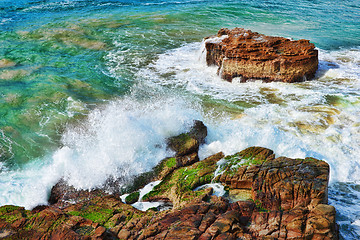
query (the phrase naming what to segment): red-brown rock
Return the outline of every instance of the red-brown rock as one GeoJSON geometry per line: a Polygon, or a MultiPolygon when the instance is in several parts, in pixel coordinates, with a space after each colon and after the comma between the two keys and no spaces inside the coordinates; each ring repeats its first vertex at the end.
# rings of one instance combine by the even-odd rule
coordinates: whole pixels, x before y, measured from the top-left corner
{"type": "Polygon", "coordinates": [[[298,82],[313,78],[318,67],[318,52],[315,48],[314,44],[310,43],[309,40],[292,40],[285,38],[268,36],[240,28],[230,29],[220,29],[217,36],[210,37],[205,40],[205,46],[207,51],[206,60],[208,65],[215,65],[219,66],[218,74],[224,79],[231,81],[236,77],[241,77],[241,81],[246,81],[249,79],[260,79],[267,81],[298,82]]]}
{"type": "Polygon", "coordinates": [[[338,230],[335,221],[335,208],[327,204],[327,185],[330,168],[326,162],[311,158],[301,159],[292,159],[283,157],[275,158],[273,151],[260,147],[251,147],[233,155],[224,157],[223,153],[216,154],[201,161],[175,169],[167,174],[152,192],[152,198],[167,197],[173,204],[173,209],[160,212],[152,210],[142,212],[123,202],[116,196],[94,195],[90,198],[66,206],[57,204],[39,207],[32,211],[16,206],[0,206],[0,237],[11,239],[149,239],[220,239],[338,239],[338,230]],[[220,197],[213,195],[211,187],[193,192],[195,187],[211,181],[216,181],[223,184],[228,191],[229,196],[220,197]],[[219,169],[221,173],[216,177],[214,173],[219,169]],[[235,192],[238,199],[230,196],[235,192]],[[245,196],[241,196],[243,190],[245,196]]]}

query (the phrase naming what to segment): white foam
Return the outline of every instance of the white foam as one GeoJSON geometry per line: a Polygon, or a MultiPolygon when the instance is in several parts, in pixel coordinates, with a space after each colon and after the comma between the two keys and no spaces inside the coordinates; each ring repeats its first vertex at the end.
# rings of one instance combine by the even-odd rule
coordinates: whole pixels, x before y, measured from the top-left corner
{"type": "MultiPolygon", "coordinates": [[[[152,191],[154,187],[160,183],[162,181],[158,180],[160,181],[155,181],[148,184],[138,191],[140,192],[138,201],[132,204],[132,206],[142,211],[145,211],[149,209],[154,207],[156,208],[162,205],[164,205],[164,202],[160,201],[152,202],[143,202],[142,200],[143,196],[152,191]]],[[[124,200],[126,198],[125,196],[124,200]]]]}
{"type": "Polygon", "coordinates": [[[164,204],[164,202],[137,202],[133,204],[132,205],[132,206],[142,211],[145,211],[151,208],[156,208],[164,204]]]}
{"type": "Polygon", "coordinates": [[[259,81],[244,83],[231,83],[221,80],[216,73],[216,68],[206,66],[203,60],[199,60],[199,56],[205,57],[199,53],[199,48],[204,48],[204,43],[192,43],[167,52],[159,56],[158,60],[139,73],[150,81],[166,86],[175,86],[185,89],[189,92],[201,95],[206,95],[213,99],[220,99],[234,104],[235,109],[243,109],[243,114],[238,116],[230,115],[216,119],[208,119],[209,135],[204,146],[199,150],[202,158],[219,151],[231,154],[250,146],[256,145],[270,148],[274,150],[278,156],[283,155],[290,157],[315,157],[326,160],[331,166],[331,181],[360,181],[360,161],[357,157],[360,153],[360,128],[358,122],[360,122],[360,111],[359,107],[360,91],[360,58],[359,49],[351,49],[329,52],[320,50],[320,65],[316,80],[293,84],[282,83],[278,82],[266,83],[259,81]],[[329,96],[340,99],[338,103],[327,103],[329,96]],[[331,77],[335,69],[339,73],[331,77]],[[241,106],[242,102],[251,106],[241,106]]]}
{"type": "Polygon", "coordinates": [[[75,7],[81,1],[75,0],[64,0],[66,1],[54,2],[46,3],[34,4],[34,5],[23,9],[22,11],[26,12],[40,10],[48,10],[61,9],[65,9],[73,7],[75,7]]]}
{"type": "Polygon", "coordinates": [[[198,119],[199,115],[179,98],[173,99],[169,98],[150,101],[146,99],[142,101],[127,98],[109,103],[105,108],[95,110],[89,115],[88,120],[76,126],[69,126],[63,136],[62,141],[63,147],[59,149],[51,156],[45,159],[41,159],[25,166],[23,170],[13,171],[0,171],[0,190],[2,194],[0,198],[0,205],[13,204],[32,208],[39,204],[46,204],[50,188],[62,177],[76,188],[89,189],[102,186],[108,178],[121,178],[125,181],[137,174],[151,169],[162,159],[173,154],[166,150],[166,138],[183,132],[190,127],[194,119],[198,119]]]}
{"type": "MultiPolygon", "coordinates": [[[[142,199],[144,195],[145,195],[151,191],[152,191],[154,187],[160,183],[162,181],[154,181],[149,183],[141,189],[138,190],[140,194],[139,195],[138,203],[139,201],[140,203],[142,199]]],[[[120,198],[124,203],[126,198],[126,197],[130,195],[131,194],[123,194],[120,198]]],[[[137,205],[139,204],[135,204],[135,208],[137,205]]]]}
{"type": "Polygon", "coordinates": [[[215,36],[217,37],[211,37],[205,40],[205,43],[216,43],[214,44],[222,42],[223,40],[228,38],[230,36],[226,35],[223,35],[219,37],[215,36]]]}
{"type": "Polygon", "coordinates": [[[152,191],[154,187],[158,185],[161,181],[159,180],[160,181],[155,181],[148,184],[138,191],[140,191],[139,197],[139,201],[141,201],[144,195],[145,195],[151,191],[152,191]]]}
{"type": "Polygon", "coordinates": [[[120,196],[121,201],[125,203],[126,201],[125,202],[126,197],[130,195],[131,194],[124,194],[120,196]]]}
{"type": "Polygon", "coordinates": [[[1,19],[0,20],[0,25],[2,25],[12,21],[14,20],[11,18],[3,18],[1,19]]]}
{"type": "Polygon", "coordinates": [[[227,193],[226,192],[223,185],[219,183],[212,183],[210,184],[206,184],[198,187],[193,190],[195,191],[202,190],[208,188],[210,188],[210,186],[213,190],[213,195],[219,196],[217,197],[223,196],[227,193]]]}

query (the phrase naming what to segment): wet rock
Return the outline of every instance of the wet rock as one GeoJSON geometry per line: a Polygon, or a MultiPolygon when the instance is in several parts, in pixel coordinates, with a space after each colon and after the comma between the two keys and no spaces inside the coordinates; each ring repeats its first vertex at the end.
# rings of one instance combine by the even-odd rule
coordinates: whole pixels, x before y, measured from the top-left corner
{"type": "Polygon", "coordinates": [[[90,199],[94,196],[105,195],[107,195],[104,190],[100,189],[96,189],[91,191],[85,190],[77,189],[72,186],[68,185],[67,182],[62,179],[59,182],[52,187],[48,202],[49,202],[49,204],[55,205],[55,203],[57,207],[63,208],[75,203],[83,201],[90,199]]]}
{"type": "Polygon", "coordinates": [[[0,69],[3,68],[12,67],[16,65],[16,64],[15,62],[8,59],[0,59],[0,69]]]}
{"type": "MultiPolygon", "coordinates": [[[[63,179],[62,179],[52,187],[48,202],[53,205],[56,204],[57,207],[63,208],[76,203],[88,200],[95,196],[102,196],[109,195],[105,192],[110,192],[115,195],[119,196],[125,193],[130,193],[135,192],[149,183],[155,180],[160,180],[178,168],[190,165],[198,161],[199,161],[198,152],[199,145],[204,142],[204,140],[207,135],[207,128],[201,121],[195,120],[192,127],[190,128],[189,132],[185,133],[169,138],[168,142],[170,148],[176,149],[177,153],[175,157],[163,159],[152,171],[144,173],[134,177],[131,182],[124,187],[126,180],[122,179],[109,179],[103,188],[94,189],[90,191],[86,190],[77,189],[70,185],[63,179]]],[[[131,204],[138,200],[136,199],[129,199],[127,203],[131,204]]]]}
{"type": "Polygon", "coordinates": [[[217,36],[210,37],[205,40],[205,46],[207,51],[206,60],[208,65],[215,65],[219,66],[218,72],[222,78],[231,81],[236,77],[240,77],[242,82],[251,79],[261,79],[268,82],[272,81],[297,82],[313,78],[318,67],[318,52],[313,44],[306,40],[302,39],[296,41],[281,37],[276,37],[268,36],[240,28],[235,28],[231,30],[227,29],[220,29],[217,36]]]}
{"type": "Polygon", "coordinates": [[[130,194],[125,198],[125,202],[128,204],[132,204],[138,201],[140,194],[140,192],[136,191],[138,192],[134,192],[130,194]]]}
{"type": "Polygon", "coordinates": [[[161,212],[152,210],[140,211],[121,201],[117,196],[96,194],[77,202],[59,207],[59,202],[50,206],[42,206],[30,211],[20,207],[12,206],[0,206],[0,236],[16,239],[40,239],[338,239],[338,230],[335,221],[335,208],[327,204],[327,186],[330,167],[324,162],[313,158],[293,159],[282,157],[276,158],[272,150],[260,147],[252,147],[225,158],[223,153],[219,153],[200,161],[183,166],[177,166],[162,178],[162,182],[143,198],[149,200],[167,199],[173,203],[173,208],[161,212]],[[195,187],[212,182],[222,183],[228,191],[237,193],[243,190],[251,193],[246,200],[229,199],[225,193],[224,197],[212,195],[214,191],[210,188],[194,191],[195,187]]]}
{"type": "Polygon", "coordinates": [[[205,139],[207,135],[207,128],[202,121],[196,120],[195,120],[193,125],[189,132],[189,135],[194,138],[201,144],[205,142],[205,139]]]}
{"type": "Polygon", "coordinates": [[[189,132],[187,133],[181,134],[177,136],[169,138],[168,140],[168,144],[169,148],[176,152],[176,156],[184,156],[188,154],[196,153],[198,151],[200,143],[204,143],[204,141],[207,135],[207,129],[206,127],[201,121],[195,120],[193,125],[189,132]]]}
{"type": "Polygon", "coordinates": [[[175,170],[164,178],[161,183],[154,187],[154,189],[144,196],[143,200],[147,201],[170,200],[173,204],[175,209],[185,204],[189,201],[193,201],[200,200],[204,198],[210,194],[209,190],[191,191],[197,187],[205,184],[210,183],[214,176],[214,173],[217,167],[216,162],[224,157],[223,153],[219,153],[212,156],[201,161],[185,167],[179,168],[175,170]]]}
{"type": "Polygon", "coordinates": [[[196,152],[197,152],[200,144],[197,139],[196,139],[188,134],[189,133],[185,133],[179,135],[175,137],[172,137],[168,139],[168,144],[169,148],[176,152],[176,156],[182,156],[196,152]]]}

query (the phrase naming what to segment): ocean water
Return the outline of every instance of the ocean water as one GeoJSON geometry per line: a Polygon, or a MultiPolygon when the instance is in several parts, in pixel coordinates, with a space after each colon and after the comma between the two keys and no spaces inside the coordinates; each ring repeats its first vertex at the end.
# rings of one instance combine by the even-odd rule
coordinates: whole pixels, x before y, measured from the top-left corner
{"type": "Polygon", "coordinates": [[[221,150],[228,155],[254,145],[272,148],[278,156],[299,157],[314,157],[325,160],[331,167],[329,202],[337,208],[337,218],[342,239],[360,239],[360,1],[356,0],[335,2],[328,0],[269,1],[159,0],[146,1],[134,0],[1,0],[0,5],[0,205],[15,204],[30,208],[46,203],[51,187],[62,177],[78,188],[89,189],[102,186],[109,179],[120,178],[126,181],[136,174],[149,170],[163,158],[174,154],[166,149],[165,138],[188,130],[194,118],[201,120],[208,126],[209,134],[200,150],[202,159],[221,150]],[[314,80],[296,84],[251,82],[247,83],[229,83],[216,76],[216,69],[205,65],[202,38],[216,33],[221,27],[241,27],[269,35],[309,39],[319,50],[319,69],[314,80]]]}

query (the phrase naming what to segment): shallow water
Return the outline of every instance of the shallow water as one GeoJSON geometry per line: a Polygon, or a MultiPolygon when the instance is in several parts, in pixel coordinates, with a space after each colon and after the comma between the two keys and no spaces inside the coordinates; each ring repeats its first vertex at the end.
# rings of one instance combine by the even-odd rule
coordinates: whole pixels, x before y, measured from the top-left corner
{"type": "Polygon", "coordinates": [[[201,158],[220,151],[230,154],[254,145],[272,148],[278,156],[299,157],[315,157],[327,161],[331,167],[329,202],[337,208],[341,234],[344,239],[360,239],[360,158],[360,28],[360,5],[357,0],[334,3],[328,0],[312,1],[229,1],[197,0],[181,1],[59,0],[34,1],[30,0],[2,0],[0,5],[0,205],[15,204],[30,208],[46,202],[51,186],[63,177],[78,188],[91,188],[101,186],[109,179],[121,177],[125,181],[134,175],[149,170],[163,158],[172,154],[165,149],[165,138],[186,131],[194,119],[202,120],[208,126],[209,134],[200,150],[201,158]],[[216,74],[216,69],[205,65],[202,38],[214,34],[222,27],[242,27],[270,35],[310,39],[319,49],[320,66],[315,80],[294,84],[253,82],[241,84],[222,81],[216,74]]]}

